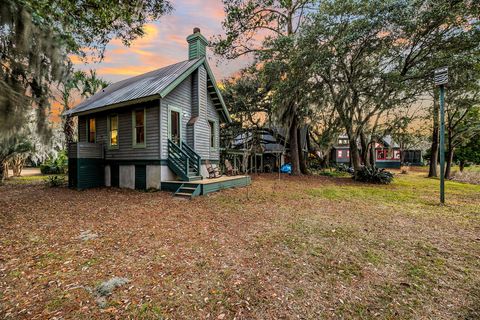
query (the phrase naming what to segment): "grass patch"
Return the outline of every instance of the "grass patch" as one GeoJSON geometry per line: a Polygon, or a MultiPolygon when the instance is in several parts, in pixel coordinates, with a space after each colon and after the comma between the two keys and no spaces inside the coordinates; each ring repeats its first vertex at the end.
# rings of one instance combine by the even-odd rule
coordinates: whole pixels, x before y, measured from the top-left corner
{"type": "Polygon", "coordinates": [[[144,303],[138,306],[134,306],[129,309],[130,316],[134,318],[135,319],[164,319],[164,314],[161,307],[151,303],[144,303]]]}
{"type": "Polygon", "coordinates": [[[383,260],[381,254],[376,252],[372,250],[367,250],[363,252],[363,258],[369,263],[376,266],[380,265],[383,260]]]}
{"type": "Polygon", "coordinates": [[[408,190],[402,190],[386,187],[382,188],[382,186],[377,187],[367,186],[340,186],[316,188],[307,190],[308,194],[315,197],[319,197],[331,200],[350,201],[350,200],[373,201],[386,201],[384,202],[393,201],[398,202],[409,201],[415,199],[415,194],[408,190]]]}
{"type": "Polygon", "coordinates": [[[55,174],[49,175],[45,174],[41,174],[37,175],[33,175],[17,177],[10,177],[6,180],[5,181],[6,184],[30,184],[45,183],[45,179],[50,179],[55,176],[61,177],[62,179],[66,180],[67,176],[64,174],[55,174]]]}

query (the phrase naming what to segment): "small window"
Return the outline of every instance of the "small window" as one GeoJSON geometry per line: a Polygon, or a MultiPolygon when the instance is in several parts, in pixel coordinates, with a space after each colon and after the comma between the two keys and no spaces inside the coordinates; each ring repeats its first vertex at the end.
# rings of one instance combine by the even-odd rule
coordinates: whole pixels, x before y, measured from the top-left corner
{"type": "Polygon", "coordinates": [[[346,157],[349,158],[350,157],[350,153],[348,149],[346,152],[346,157]]]}
{"type": "Polygon", "coordinates": [[[140,146],[144,147],[145,145],[145,109],[141,109],[139,110],[135,110],[132,115],[133,119],[133,142],[134,146],[140,146]]]}
{"type": "Polygon", "coordinates": [[[385,160],[386,156],[386,151],[382,149],[378,150],[377,151],[377,160],[385,160]]]}
{"type": "Polygon", "coordinates": [[[111,115],[109,121],[109,127],[110,145],[112,147],[118,147],[118,115],[111,115]]]}
{"type": "Polygon", "coordinates": [[[338,150],[337,153],[337,158],[342,158],[343,155],[342,150],[338,150]]]}
{"type": "Polygon", "coordinates": [[[216,148],[216,137],[215,126],[215,122],[213,121],[207,121],[209,122],[210,132],[210,147],[212,148],[216,148]]]}
{"type": "Polygon", "coordinates": [[[401,156],[400,150],[394,150],[394,159],[396,160],[400,160],[401,156]]]}
{"type": "Polygon", "coordinates": [[[97,142],[96,141],[96,123],[95,118],[89,118],[87,121],[87,126],[88,142],[93,143],[97,142]]]}
{"type": "Polygon", "coordinates": [[[169,133],[169,137],[175,144],[179,145],[181,140],[181,131],[180,112],[174,111],[175,110],[170,110],[170,120],[169,124],[170,128],[169,133]]]}

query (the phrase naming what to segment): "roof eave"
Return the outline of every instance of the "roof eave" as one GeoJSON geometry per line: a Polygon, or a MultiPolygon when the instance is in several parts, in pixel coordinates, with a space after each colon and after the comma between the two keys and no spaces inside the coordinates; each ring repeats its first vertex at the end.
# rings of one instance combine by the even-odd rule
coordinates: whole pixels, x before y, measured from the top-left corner
{"type": "Polygon", "coordinates": [[[225,103],[216,83],[213,73],[210,68],[206,60],[204,64],[208,74],[211,79],[212,84],[214,88],[215,92],[219,98],[219,101],[221,105],[223,113],[222,113],[224,120],[224,122],[228,123],[232,123],[231,117],[226,107],[225,103]]]}
{"type": "Polygon", "coordinates": [[[160,97],[163,98],[167,95],[172,91],[195,70],[202,64],[206,61],[204,56],[203,58],[193,65],[186,70],[161,91],[159,93],[160,97]]]}
{"type": "Polygon", "coordinates": [[[77,111],[76,113],[75,109],[72,109],[64,113],[63,115],[80,116],[95,113],[109,110],[118,108],[125,107],[137,104],[154,100],[160,98],[160,94],[155,94],[149,96],[117,103],[103,106],[98,108],[82,111],[77,111]]]}

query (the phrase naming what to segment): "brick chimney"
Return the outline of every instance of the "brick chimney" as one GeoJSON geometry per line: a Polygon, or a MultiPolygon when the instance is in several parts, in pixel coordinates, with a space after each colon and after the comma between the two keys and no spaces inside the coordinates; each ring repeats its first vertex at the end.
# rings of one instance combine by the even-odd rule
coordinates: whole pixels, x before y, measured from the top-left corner
{"type": "Polygon", "coordinates": [[[206,54],[206,48],[208,44],[208,42],[206,38],[200,33],[200,29],[196,26],[193,30],[193,34],[192,34],[187,37],[187,41],[189,45],[188,56],[189,60],[195,59],[197,58],[204,57],[206,54]]]}

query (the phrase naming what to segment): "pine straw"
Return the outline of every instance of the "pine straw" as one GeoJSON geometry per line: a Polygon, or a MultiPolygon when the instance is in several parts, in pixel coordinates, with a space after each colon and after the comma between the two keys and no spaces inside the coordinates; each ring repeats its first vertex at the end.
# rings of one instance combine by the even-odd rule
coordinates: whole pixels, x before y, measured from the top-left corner
{"type": "Polygon", "coordinates": [[[447,207],[437,206],[437,181],[423,178],[424,173],[412,172],[408,175],[397,175],[396,182],[388,186],[357,185],[348,178],[311,177],[283,177],[279,182],[276,175],[254,176],[252,187],[228,190],[189,201],[178,200],[163,192],[150,193],[104,188],[80,192],[62,188],[47,188],[42,185],[6,185],[0,189],[0,318],[15,319],[72,318],[191,319],[366,318],[480,318],[480,187],[447,181],[447,207]],[[131,282],[114,290],[103,309],[98,307],[90,289],[115,276],[127,278],[131,282]],[[84,242],[79,237],[86,229],[99,236],[84,242]]]}
{"type": "Polygon", "coordinates": [[[458,171],[453,174],[452,180],[454,181],[467,183],[480,185],[480,172],[474,171],[464,171],[462,172],[458,171]]]}

